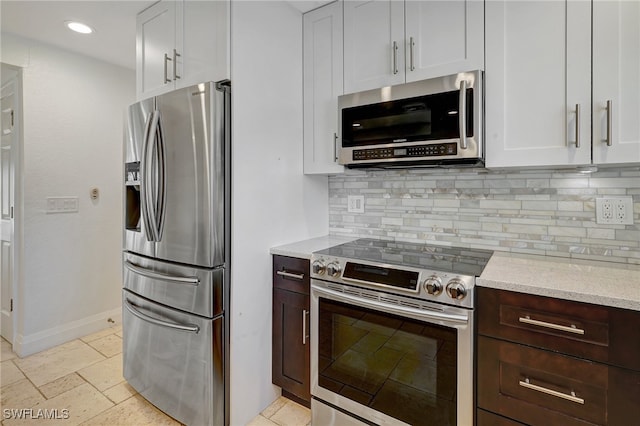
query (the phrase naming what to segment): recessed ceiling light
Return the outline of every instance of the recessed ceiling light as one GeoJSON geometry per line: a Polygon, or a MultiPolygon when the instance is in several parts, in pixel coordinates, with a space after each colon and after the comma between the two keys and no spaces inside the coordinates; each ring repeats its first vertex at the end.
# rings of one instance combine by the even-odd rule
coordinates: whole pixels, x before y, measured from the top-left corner
{"type": "Polygon", "coordinates": [[[94,32],[93,28],[85,24],[79,22],[73,21],[65,21],[66,26],[71,30],[82,34],[89,34],[94,32]]]}

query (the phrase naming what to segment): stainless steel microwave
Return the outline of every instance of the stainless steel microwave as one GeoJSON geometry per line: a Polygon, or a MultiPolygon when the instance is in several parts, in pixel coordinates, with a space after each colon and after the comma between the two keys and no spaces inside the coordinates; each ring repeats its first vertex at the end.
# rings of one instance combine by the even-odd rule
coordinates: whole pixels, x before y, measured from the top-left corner
{"type": "Polygon", "coordinates": [[[466,165],[482,166],[484,162],[483,136],[483,84],[481,71],[473,71],[340,96],[338,100],[340,142],[339,163],[351,167],[397,167],[420,166],[466,165]]]}

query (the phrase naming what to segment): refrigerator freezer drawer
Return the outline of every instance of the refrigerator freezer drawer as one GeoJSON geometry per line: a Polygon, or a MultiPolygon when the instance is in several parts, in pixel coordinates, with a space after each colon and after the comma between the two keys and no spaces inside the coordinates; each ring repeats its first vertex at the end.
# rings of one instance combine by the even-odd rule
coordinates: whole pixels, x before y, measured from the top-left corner
{"type": "Polygon", "coordinates": [[[190,425],[224,425],[224,386],[223,317],[207,319],[177,311],[156,304],[123,290],[123,339],[124,377],[141,395],[164,412],[181,422],[190,425]]]}
{"type": "Polygon", "coordinates": [[[143,297],[180,310],[211,318],[223,313],[223,286],[224,268],[205,269],[179,265],[151,259],[124,252],[124,287],[143,297]]]}

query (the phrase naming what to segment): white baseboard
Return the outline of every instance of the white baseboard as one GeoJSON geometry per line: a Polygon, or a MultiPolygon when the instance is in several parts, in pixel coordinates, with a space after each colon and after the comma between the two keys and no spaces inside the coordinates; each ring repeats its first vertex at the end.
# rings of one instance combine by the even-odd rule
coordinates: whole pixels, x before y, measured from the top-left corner
{"type": "Polygon", "coordinates": [[[28,335],[17,334],[14,339],[13,346],[13,351],[20,357],[25,357],[67,342],[107,328],[121,323],[122,317],[122,312],[121,307],[113,310],[107,311],[35,333],[28,335]],[[110,323],[108,319],[115,321],[110,323]]]}

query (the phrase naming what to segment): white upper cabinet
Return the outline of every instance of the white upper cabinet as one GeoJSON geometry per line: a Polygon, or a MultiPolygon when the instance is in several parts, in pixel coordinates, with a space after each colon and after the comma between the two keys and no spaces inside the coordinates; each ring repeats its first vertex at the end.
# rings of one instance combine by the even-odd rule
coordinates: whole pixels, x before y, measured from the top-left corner
{"type": "Polygon", "coordinates": [[[345,168],[337,163],[337,152],[338,116],[337,97],[343,94],[343,34],[342,3],[336,2],[307,13],[303,15],[303,88],[304,146],[304,174],[324,174],[341,173],[345,168]]]}
{"type": "Polygon", "coordinates": [[[137,57],[136,61],[137,83],[137,97],[141,99],[167,92],[179,88],[206,81],[216,81],[226,79],[230,77],[229,44],[229,1],[181,1],[163,0],[142,11],[137,17],[137,57]]]}
{"type": "Polygon", "coordinates": [[[410,1],[405,1],[405,47],[406,55],[405,59],[406,81],[408,82],[479,69],[484,69],[484,2],[476,0],[465,1],[461,0],[433,1],[410,1]]]}
{"type": "Polygon", "coordinates": [[[593,163],[598,164],[610,164],[634,162],[640,162],[640,1],[601,1],[593,2],[593,163]]]}
{"type": "Polygon", "coordinates": [[[591,163],[590,119],[591,9],[590,1],[535,1],[487,1],[485,5],[486,21],[485,106],[486,126],[486,167],[582,165],[591,163]]]}
{"type": "Polygon", "coordinates": [[[344,1],[344,84],[345,92],[349,93],[403,83],[405,79],[404,72],[404,2],[395,0],[368,0],[364,1],[344,1]]]}
{"type": "Polygon", "coordinates": [[[484,45],[484,3],[476,0],[420,1],[377,0],[355,1],[344,1],[344,83],[345,93],[349,93],[478,69],[483,69],[484,45]]]}
{"type": "Polygon", "coordinates": [[[136,82],[138,98],[150,96],[167,91],[166,86],[174,81],[169,73],[172,69],[169,59],[173,60],[173,51],[175,44],[176,1],[162,1],[146,9],[137,16],[136,65],[136,82]]]}

